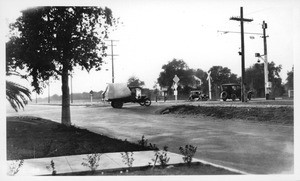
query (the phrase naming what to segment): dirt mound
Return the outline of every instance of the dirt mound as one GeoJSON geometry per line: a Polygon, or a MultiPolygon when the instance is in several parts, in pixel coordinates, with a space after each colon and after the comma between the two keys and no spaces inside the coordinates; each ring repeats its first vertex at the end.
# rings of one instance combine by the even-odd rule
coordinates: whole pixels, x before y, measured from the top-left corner
{"type": "Polygon", "coordinates": [[[235,118],[240,119],[257,121],[264,122],[271,122],[288,125],[293,125],[294,118],[293,113],[294,111],[292,107],[267,107],[263,108],[247,107],[233,107],[211,106],[203,106],[181,105],[169,107],[161,111],[161,114],[172,114],[191,115],[195,116],[200,115],[210,116],[225,119],[230,119],[235,118]]]}

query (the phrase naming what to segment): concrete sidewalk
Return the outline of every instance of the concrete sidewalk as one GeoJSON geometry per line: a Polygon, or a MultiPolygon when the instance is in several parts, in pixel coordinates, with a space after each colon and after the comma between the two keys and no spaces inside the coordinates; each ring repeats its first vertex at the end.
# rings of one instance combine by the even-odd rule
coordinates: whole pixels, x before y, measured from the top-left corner
{"type": "MultiPolygon", "coordinates": [[[[75,173],[89,171],[91,170],[87,167],[82,165],[83,162],[88,162],[83,158],[87,159],[87,153],[82,155],[65,156],[55,157],[42,158],[30,159],[24,159],[24,162],[16,176],[30,176],[47,175],[51,175],[52,171],[50,164],[52,159],[53,160],[57,174],[75,173]]],[[[113,153],[109,153],[101,154],[99,164],[97,171],[101,170],[105,171],[106,170],[116,169],[129,168],[122,160],[121,152],[115,152],[113,153]]],[[[151,160],[155,158],[155,151],[142,151],[138,152],[133,152],[133,157],[134,159],[132,167],[142,167],[150,165],[153,165],[153,160],[151,160]]],[[[168,157],[170,157],[168,164],[170,165],[174,164],[183,163],[182,155],[176,154],[177,153],[168,152],[168,157]]],[[[197,159],[193,159],[193,162],[200,162],[204,164],[208,164],[217,167],[226,169],[235,172],[243,174],[250,174],[238,170],[214,164],[201,160],[197,159]]],[[[8,167],[19,163],[14,160],[8,160],[7,163],[8,167]]]]}

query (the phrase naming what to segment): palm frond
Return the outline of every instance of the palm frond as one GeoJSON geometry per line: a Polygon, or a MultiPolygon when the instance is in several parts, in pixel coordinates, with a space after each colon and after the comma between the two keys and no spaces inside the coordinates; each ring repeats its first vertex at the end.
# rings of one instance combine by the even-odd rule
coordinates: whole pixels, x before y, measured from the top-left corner
{"type": "Polygon", "coordinates": [[[18,109],[23,108],[24,110],[24,104],[25,106],[28,102],[28,98],[31,102],[31,92],[25,87],[16,83],[10,81],[6,81],[6,98],[17,113],[18,109]]]}

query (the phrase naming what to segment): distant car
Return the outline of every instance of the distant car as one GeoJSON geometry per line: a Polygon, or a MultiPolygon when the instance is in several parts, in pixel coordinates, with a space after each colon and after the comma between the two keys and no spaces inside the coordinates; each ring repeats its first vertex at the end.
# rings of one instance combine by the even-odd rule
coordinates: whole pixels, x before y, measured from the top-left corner
{"type": "Polygon", "coordinates": [[[197,100],[198,101],[202,100],[204,101],[208,100],[208,96],[205,94],[201,92],[203,91],[197,90],[193,90],[192,92],[191,90],[189,97],[189,101],[197,100]]]}
{"type": "MultiPolygon", "coordinates": [[[[240,101],[241,99],[241,85],[236,83],[230,83],[226,84],[222,84],[221,86],[222,90],[220,97],[223,101],[226,101],[228,99],[232,99],[232,101],[234,101],[238,98],[240,101]]],[[[251,100],[252,92],[253,91],[248,91],[247,96],[248,99],[251,100]]]]}
{"type": "Polygon", "coordinates": [[[222,91],[220,96],[223,101],[226,101],[228,99],[232,99],[232,101],[235,101],[237,98],[241,100],[241,85],[239,84],[234,83],[231,83],[227,84],[223,84],[221,85],[222,91]]]}

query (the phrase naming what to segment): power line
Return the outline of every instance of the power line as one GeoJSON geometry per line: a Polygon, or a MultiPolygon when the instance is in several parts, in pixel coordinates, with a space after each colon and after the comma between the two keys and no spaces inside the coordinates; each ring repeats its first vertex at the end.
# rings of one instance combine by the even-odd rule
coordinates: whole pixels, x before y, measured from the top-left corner
{"type": "MultiPolygon", "coordinates": [[[[223,31],[220,30],[216,31],[224,34],[231,33],[240,33],[242,32],[232,31],[223,31]]],[[[264,35],[261,33],[254,33],[248,32],[244,32],[244,34],[258,35],[264,35]]]]}
{"type": "Polygon", "coordinates": [[[270,7],[268,8],[266,8],[254,11],[244,14],[246,15],[255,14],[256,13],[268,10],[269,9],[273,9],[270,7]]]}

